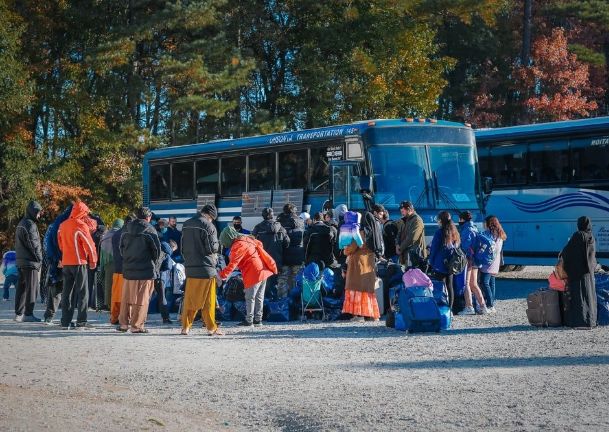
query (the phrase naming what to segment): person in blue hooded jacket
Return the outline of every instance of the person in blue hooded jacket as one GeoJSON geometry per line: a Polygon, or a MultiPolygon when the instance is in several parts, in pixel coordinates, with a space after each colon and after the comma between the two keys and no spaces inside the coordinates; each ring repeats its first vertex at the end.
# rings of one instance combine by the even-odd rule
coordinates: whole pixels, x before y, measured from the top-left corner
{"type": "Polygon", "coordinates": [[[167,300],[165,294],[165,285],[162,276],[163,272],[170,271],[174,264],[174,262],[171,257],[177,247],[176,243],[172,241],[171,243],[175,246],[175,250],[167,241],[161,241],[160,243],[163,256],[159,272],[159,276],[154,283],[154,289],[157,296],[158,308],[163,320],[163,324],[172,324],[173,322],[170,318],[167,300]]]}
{"type": "Polygon", "coordinates": [[[453,277],[447,268],[446,263],[450,256],[451,250],[460,246],[460,236],[459,232],[452,221],[451,214],[447,211],[443,211],[438,214],[437,219],[439,228],[435,233],[430,247],[429,262],[433,270],[441,281],[442,280],[447,288],[448,294],[449,305],[452,310],[454,300],[453,277]]]}
{"type": "Polygon", "coordinates": [[[53,222],[48,228],[44,236],[43,245],[44,252],[48,262],[47,273],[45,282],[47,286],[47,296],[46,309],[44,315],[44,323],[51,324],[54,316],[58,308],[61,301],[61,294],[63,290],[63,277],[61,269],[58,266],[62,256],[61,250],[59,248],[57,234],[59,227],[64,221],[68,219],[72,210],[72,204],[70,204],[53,222]]]}
{"type": "Polygon", "coordinates": [[[9,288],[12,287],[16,288],[18,285],[18,270],[16,264],[16,251],[7,251],[2,258],[2,262],[3,274],[5,278],[3,288],[3,301],[9,301],[9,288]]]}
{"type": "Polygon", "coordinates": [[[478,235],[478,230],[472,219],[473,219],[472,212],[466,211],[460,214],[459,218],[461,242],[461,247],[466,255],[468,262],[466,270],[466,278],[464,290],[465,302],[465,308],[458,315],[464,315],[487,314],[488,312],[482,292],[478,284],[478,276],[479,266],[475,263],[474,259],[476,239],[478,235]],[[478,304],[478,312],[473,308],[472,294],[475,296],[478,304]]]}

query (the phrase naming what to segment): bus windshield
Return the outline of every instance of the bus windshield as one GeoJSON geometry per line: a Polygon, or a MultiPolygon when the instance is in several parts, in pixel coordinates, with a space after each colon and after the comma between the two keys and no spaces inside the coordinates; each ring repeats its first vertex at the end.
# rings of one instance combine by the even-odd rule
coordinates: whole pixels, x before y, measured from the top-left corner
{"type": "Polygon", "coordinates": [[[436,200],[436,209],[458,209],[475,208],[477,204],[477,184],[478,174],[474,147],[458,146],[429,146],[429,155],[436,200]]]}
{"type": "Polygon", "coordinates": [[[473,146],[453,145],[381,145],[370,147],[369,151],[375,183],[375,201],[389,209],[397,209],[400,201],[409,200],[419,209],[452,209],[457,210],[477,208],[478,203],[476,190],[478,186],[475,150],[473,146]]]}
{"type": "Polygon", "coordinates": [[[372,164],[375,186],[375,202],[384,206],[388,209],[397,209],[401,200],[408,200],[415,204],[415,208],[421,207],[430,208],[429,193],[427,186],[428,172],[425,146],[387,145],[385,146],[372,146],[369,151],[372,164]]]}

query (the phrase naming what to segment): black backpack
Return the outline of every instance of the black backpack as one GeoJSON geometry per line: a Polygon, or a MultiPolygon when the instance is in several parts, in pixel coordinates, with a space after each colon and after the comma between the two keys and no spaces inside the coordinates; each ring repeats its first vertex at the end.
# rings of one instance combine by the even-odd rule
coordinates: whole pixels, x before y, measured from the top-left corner
{"type": "Polygon", "coordinates": [[[444,259],[444,263],[449,273],[454,275],[463,272],[467,264],[467,257],[463,251],[459,246],[454,248],[450,248],[448,257],[444,259]]]}
{"type": "Polygon", "coordinates": [[[226,300],[230,302],[245,301],[244,290],[244,284],[243,280],[241,276],[234,276],[229,279],[225,282],[223,293],[226,300]]]}

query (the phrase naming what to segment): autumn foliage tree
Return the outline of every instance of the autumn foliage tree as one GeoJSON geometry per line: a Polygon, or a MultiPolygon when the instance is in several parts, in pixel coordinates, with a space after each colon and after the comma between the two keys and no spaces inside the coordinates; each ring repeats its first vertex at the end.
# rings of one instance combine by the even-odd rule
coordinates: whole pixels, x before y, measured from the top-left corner
{"type": "Polygon", "coordinates": [[[522,101],[526,110],[524,115],[531,121],[554,121],[589,116],[591,111],[597,109],[597,103],[588,96],[596,90],[590,88],[589,73],[588,65],[578,61],[577,55],[569,52],[567,40],[563,28],[552,29],[551,35],[539,37],[533,44],[532,55],[532,65],[525,67],[516,67],[514,73],[516,88],[524,97],[522,101]]]}

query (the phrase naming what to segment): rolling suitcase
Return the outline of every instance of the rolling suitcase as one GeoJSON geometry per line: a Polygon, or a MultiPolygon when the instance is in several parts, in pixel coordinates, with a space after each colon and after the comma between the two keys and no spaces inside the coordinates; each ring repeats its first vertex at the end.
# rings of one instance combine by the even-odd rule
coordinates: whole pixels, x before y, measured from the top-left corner
{"type": "Polygon", "coordinates": [[[541,289],[528,295],[527,300],[528,309],[526,311],[528,320],[531,325],[541,327],[557,327],[562,325],[562,322],[559,299],[559,294],[557,291],[544,289],[541,289]]]}

